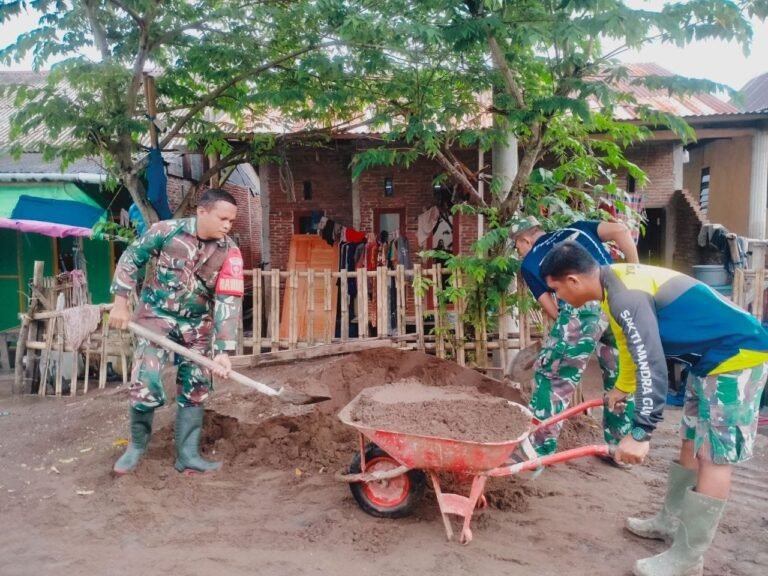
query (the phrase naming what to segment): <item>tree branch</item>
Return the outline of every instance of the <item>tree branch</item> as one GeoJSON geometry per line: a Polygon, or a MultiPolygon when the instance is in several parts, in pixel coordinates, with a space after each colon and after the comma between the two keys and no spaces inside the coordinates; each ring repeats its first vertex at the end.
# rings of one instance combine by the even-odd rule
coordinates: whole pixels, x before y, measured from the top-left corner
{"type": "Polygon", "coordinates": [[[235,166],[243,162],[244,158],[249,152],[248,148],[234,150],[225,157],[221,159],[202,174],[197,183],[193,185],[183,198],[179,205],[174,212],[174,217],[179,217],[183,215],[193,197],[194,197],[204,183],[208,182],[212,176],[223,169],[231,166],[235,166]]]}
{"type": "Polygon", "coordinates": [[[245,71],[237,75],[227,82],[217,88],[204,97],[195,105],[174,125],[160,143],[160,149],[164,148],[169,142],[173,140],[187,122],[219,97],[228,89],[251,76],[265,71],[281,63],[316,49],[324,48],[343,44],[339,41],[333,41],[316,45],[312,45],[295,51],[264,64],[256,68],[245,71]]]}
{"type": "Polygon", "coordinates": [[[108,0],[108,2],[127,13],[136,23],[139,28],[145,28],[145,22],[141,15],[134,10],[129,6],[128,6],[121,0],[108,0]]]}
{"type": "Polygon", "coordinates": [[[462,170],[455,166],[443,152],[438,150],[435,155],[436,160],[450,175],[470,196],[474,198],[476,204],[482,207],[486,207],[488,206],[477,190],[472,184],[462,170]]]}
{"type": "Polygon", "coordinates": [[[170,41],[177,36],[188,30],[196,29],[200,29],[206,21],[201,19],[195,22],[177,28],[169,31],[161,35],[153,41],[149,43],[149,49],[152,50],[170,41]]]}
{"type": "Polygon", "coordinates": [[[508,92],[514,98],[519,108],[525,108],[525,103],[523,94],[506,60],[506,58],[497,40],[493,35],[489,35],[489,43],[493,60],[501,73],[508,92]]]}
{"type": "Polygon", "coordinates": [[[103,60],[110,60],[111,54],[106,39],[106,35],[104,29],[98,21],[96,15],[96,11],[92,0],[89,0],[84,3],[93,35],[95,44],[101,55],[103,60]]]}

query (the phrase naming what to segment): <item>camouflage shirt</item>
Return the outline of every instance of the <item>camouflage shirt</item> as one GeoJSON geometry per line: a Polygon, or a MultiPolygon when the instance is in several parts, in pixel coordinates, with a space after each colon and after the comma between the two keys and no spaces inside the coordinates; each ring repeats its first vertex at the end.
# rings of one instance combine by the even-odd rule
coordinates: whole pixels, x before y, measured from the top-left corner
{"type": "Polygon", "coordinates": [[[216,290],[219,275],[230,251],[238,249],[231,239],[203,241],[197,238],[195,218],[162,221],[155,224],[142,236],[128,247],[119,260],[111,287],[111,293],[128,298],[135,289],[140,272],[152,258],[157,258],[154,275],[146,280],[140,297],[142,302],[159,314],[181,318],[197,323],[213,323],[215,351],[235,351],[242,298],[238,296],[219,294],[216,290]]]}

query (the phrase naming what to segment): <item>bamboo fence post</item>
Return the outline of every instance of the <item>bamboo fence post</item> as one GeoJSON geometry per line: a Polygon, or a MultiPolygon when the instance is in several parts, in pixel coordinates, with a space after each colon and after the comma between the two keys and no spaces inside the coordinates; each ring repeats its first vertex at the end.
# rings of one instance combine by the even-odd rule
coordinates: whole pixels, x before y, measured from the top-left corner
{"type": "MultiPolygon", "coordinates": [[[[523,311],[522,305],[520,304],[518,307],[519,342],[519,349],[521,350],[530,345],[528,323],[528,313],[523,311]]],[[[525,288],[519,275],[517,278],[517,288],[518,304],[523,302],[525,298],[525,288]]]]}
{"type": "Polygon", "coordinates": [[[357,302],[358,336],[361,338],[367,338],[369,334],[368,329],[368,292],[367,269],[365,267],[357,269],[358,298],[357,302]]]}
{"type": "Polygon", "coordinates": [[[45,348],[44,352],[45,356],[43,360],[43,367],[41,372],[40,383],[38,389],[38,395],[45,396],[47,392],[47,387],[48,373],[50,365],[50,356],[51,356],[56,327],[58,319],[59,318],[55,317],[48,320],[46,325],[45,348]]]}
{"type": "Polygon", "coordinates": [[[24,315],[20,328],[16,347],[14,373],[14,378],[12,390],[13,395],[20,393],[23,387],[24,379],[23,359],[26,351],[26,342],[28,338],[30,320],[28,315],[24,315]]]}
{"type": "Polygon", "coordinates": [[[307,321],[306,337],[308,346],[314,345],[315,338],[314,333],[315,307],[315,296],[314,281],[315,271],[312,269],[307,269],[307,321]]]}
{"type": "Polygon", "coordinates": [[[294,349],[297,347],[298,335],[298,277],[296,269],[291,269],[289,277],[290,302],[289,315],[289,349],[294,349]]]}
{"type": "Polygon", "coordinates": [[[26,342],[31,339],[36,342],[39,334],[39,323],[30,318],[37,310],[39,302],[39,294],[42,288],[44,269],[44,261],[34,261],[33,276],[26,318],[22,322],[17,345],[15,368],[14,387],[13,393],[17,393],[23,389],[31,393],[35,377],[35,363],[36,352],[26,348],[26,342]],[[23,359],[26,358],[26,365],[23,359]]]}
{"type": "Polygon", "coordinates": [[[108,358],[107,353],[107,344],[109,336],[109,323],[107,319],[102,319],[102,337],[100,345],[100,356],[99,379],[98,385],[99,389],[103,389],[106,387],[107,373],[107,362],[108,358]]]}
{"type": "Polygon", "coordinates": [[[280,274],[279,269],[271,270],[271,295],[272,297],[270,318],[271,322],[271,351],[275,352],[279,350],[280,331],[279,304],[279,295],[280,289],[279,285],[280,279],[280,274]]]}
{"type": "Polygon", "coordinates": [[[396,271],[396,276],[395,280],[396,288],[396,309],[397,335],[401,336],[405,335],[405,309],[406,305],[405,280],[405,269],[403,265],[398,265],[396,271]]]}
{"type": "Polygon", "coordinates": [[[753,259],[755,271],[754,288],[753,314],[761,323],[763,318],[764,306],[765,278],[765,245],[761,242],[756,242],[752,248],[753,254],[753,259]]]}
{"type": "Polygon", "coordinates": [[[417,346],[420,351],[425,351],[423,304],[423,296],[419,294],[417,288],[422,286],[422,273],[421,264],[414,264],[414,282],[415,317],[417,337],[417,346]]]}
{"type": "Polygon", "coordinates": [[[377,337],[381,338],[386,336],[386,328],[385,319],[382,306],[383,306],[383,301],[382,288],[383,284],[382,275],[382,268],[377,266],[375,280],[376,300],[376,307],[377,329],[377,337]]]}
{"type": "Polygon", "coordinates": [[[342,342],[346,342],[348,340],[349,330],[349,313],[348,290],[348,271],[345,269],[339,272],[340,291],[341,321],[340,333],[342,342]]]}
{"type": "Polygon", "coordinates": [[[78,377],[78,364],[79,350],[72,350],[72,359],[73,363],[71,376],[70,389],[70,396],[72,397],[76,396],[77,392],[76,391],[79,378],[78,377]]]}
{"type": "Polygon", "coordinates": [[[443,329],[443,325],[440,306],[439,293],[442,289],[442,266],[437,262],[432,268],[433,282],[433,295],[434,317],[434,327],[436,339],[436,351],[439,358],[445,359],[445,347],[443,329]]]}
{"type": "Polygon", "coordinates": [[[732,292],[734,304],[742,308],[745,308],[745,297],[744,293],[745,287],[745,279],[744,270],[740,268],[737,268],[734,273],[733,288],[732,292]]]}
{"type": "Polygon", "coordinates": [[[482,368],[487,367],[488,343],[487,320],[487,311],[484,306],[483,306],[480,312],[480,332],[476,354],[476,361],[478,366],[482,368]]]}
{"type": "MultiPolygon", "coordinates": [[[[457,346],[456,351],[456,357],[457,363],[461,366],[466,366],[463,317],[466,302],[463,296],[458,299],[455,305],[456,321],[455,333],[457,346]]],[[[463,283],[460,272],[457,271],[454,277],[454,286],[457,290],[461,288],[463,283]]]]}
{"type": "Polygon", "coordinates": [[[323,274],[324,284],[324,332],[323,336],[325,344],[330,344],[335,331],[335,317],[331,319],[332,311],[332,278],[330,269],[325,269],[323,274]]]}
{"type": "Polygon", "coordinates": [[[252,342],[252,355],[261,354],[262,334],[262,325],[263,321],[262,314],[262,281],[263,281],[261,269],[253,268],[253,319],[252,342]]]}
{"type": "Polygon", "coordinates": [[[507,322],[508,317],[507,312],[507,305],[503,298],[499,308],[498,319],[499,353],[499,357],[502,376],[505,372],[508,364],[508,356],[507,347],[508,343],[507,322]]]}
{"type": "Polygon", "coordinates": [[[90,334],[87,339],[85,344],[86,348],[85,350],[84,371],[84,387],[83,394],[87,394],[89,386],[90,364],[91,340],[90,334]]]}
{"type": "Polygon", "coordinates": [[[64,345],[63,322],[59,322],[57,326],[57,335],[56,333],[57,341],[56,345],[57,351],[57,362],[55,380],[55,395],[59,398],[62,394],[62,367],[64,355],[63,351],[64,345]]]}
{"type": "Polygon", "coordinates": [[[388,337],[390,325],[389,308],[389,293],[388,286],[389,282],[388,269],[382,266],[378,268],[378,300],[379,304],[378,311],[379,335],[384,338],[388,337]]]}

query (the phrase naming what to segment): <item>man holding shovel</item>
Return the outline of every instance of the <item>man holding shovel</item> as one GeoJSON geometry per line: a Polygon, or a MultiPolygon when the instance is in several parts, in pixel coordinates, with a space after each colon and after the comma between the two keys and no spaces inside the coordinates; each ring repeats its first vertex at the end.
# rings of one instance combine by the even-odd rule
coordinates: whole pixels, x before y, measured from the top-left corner
{"type": "MultiPolygon", "coordinates": [[[[201,196],[195,218],[162,221],[153,225],[143,236],[130,245],[119,260],[111,288],[115,301],[110,316],[110,326],[125,330],[131,321],[200,354],[207,355],[214,350],[215,376],[227,377],[232,367],[227,352],[235,351],[242,296],[244,291],[243,262],[239,249],[228,236],[237,215],[236,200],[222,189],[209,189],[201,196]],[[131,315],[129,297],[136,287],[140,272],[153,257],[156,261],[153,274],[145,280],[136,311],[131,315]]],[[[167,402],[161,375],[173,355],[170,351],[138,336],[136,346],[130,389],[131,442],[112,470],[120,476],[135,469],[150,440],[154,410],[167,402]]],[[[204,473],[219,470],[221,463],[204,460],[199,452],[205,402],[211,388],[211,376],[196,364],[177,355],[177,412],[175,432],[177,472],[204,473]]]]}
{"type": "Polygon", "coordinates": [[[730,491],[732,466],[751,458],[757,431],[760,398],[768,376],[768,334],[756,318],[730,303],[703,283],[670,269],[626,264],[600,266],[585,249],[573,242],[565,242],[554,248],[540,266],[550,288],[562,299],[575,307],[600,298],[616,335],[620,354],[620,368],[616,387],[608,395],[608,408],[613,411],[626,394],[635,393],[636,405],[631,432],[620,441],[615,454],[616,461],[632,464],[643,463],[648,453],[652,435],[663,414],[668,385],[666,358],[677,358],[689,364],[692,381],[688,383],[682,417],[680,459],[670,466],[663,509],[650,518],[627,518],[626,529],[640,537],[672,541],[672,546],[664,553],[637,561],[633,573],[637,576],[700,576],[703,571],[703,556],[711,544],[730,491]]]}
{"type": "MultiPolygon", "coordinates": [[[[536,419],[543,420],[566,409],[575,389],[580,383],[589,358],[596,349],[606,392],[612,389],[616,380],[618,360],[615,341],[609,328],[606,316],[601,312],[599,301],[588,302],[577,308],[555,298],[540,271],[541,262],[557,243],[570,239],[580,244],[601,264],[611,264],[612,258],[603,243],[613,241],[622,252],[628,262],[638,262],[637,248],[629,230],[624,224],[594,221],[579,221],[554,232],[546,233],[534,217],[523,217],[513,223],[509,236],[522,259],[521,273],[528,287],[545,312],[554,321],[551,331],[545,339],[535,365],[534,386],[530,407],[536,419]]],[[[626,413],[618,415],[605,412],[603,425],[605,441],[614,446],[629,430],[634,404],[630,396],[626,401],[626,413]]],[[[533,437],[533,444],[540,456],[555,453],[561,424],[541,430],[533,437]]]]}

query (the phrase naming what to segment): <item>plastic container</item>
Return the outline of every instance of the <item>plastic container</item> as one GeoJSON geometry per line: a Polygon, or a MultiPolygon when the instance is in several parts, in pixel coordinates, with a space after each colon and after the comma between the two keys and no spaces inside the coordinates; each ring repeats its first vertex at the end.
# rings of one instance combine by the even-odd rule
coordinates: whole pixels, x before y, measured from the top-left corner
{"type": "Polygon", "coordinates": [[[693,266],[693,277],[710,286],[720,288],[731,283],[731,278],[723,265],[717,264],[713,265],[697,265],[693,266]]]}

